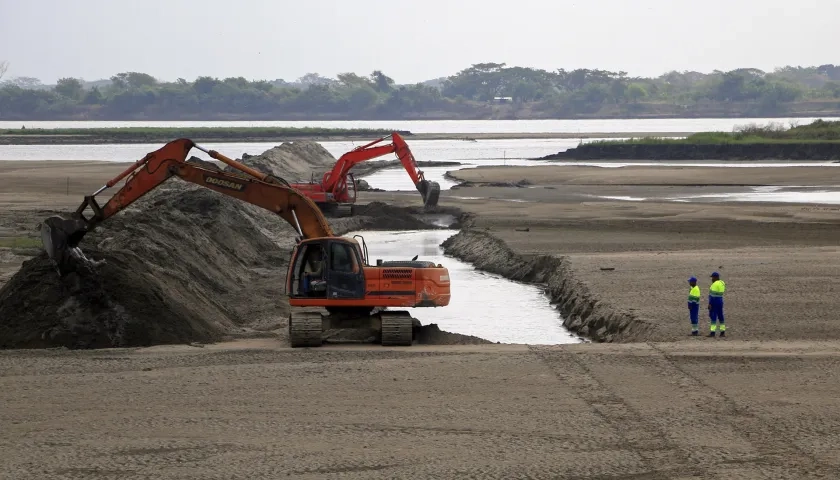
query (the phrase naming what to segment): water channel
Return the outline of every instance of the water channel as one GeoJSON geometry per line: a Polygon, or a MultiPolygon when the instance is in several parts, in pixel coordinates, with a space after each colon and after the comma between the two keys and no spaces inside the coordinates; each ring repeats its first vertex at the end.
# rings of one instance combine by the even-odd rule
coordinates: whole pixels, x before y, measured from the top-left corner
{"type": "Polygon", "coordinates": [[[440,245],[449,237],[458,232],[454,230],[427,230],[423,231],[377,231],[351,232],[344,236],[362,235],[368,247],[371,263],[375,263],[376,259],[391,260],[407,260],[418,254],[418,260],[427,260],[444,265],[449,271],[452,287],[452,297],[449,306],[438,308],[413,308],[408,310],[425,325],[436,323],[442,330],[479,337],[495,342],[507,343],[554,344],[579,343],[580,339],[569,332],[562,326],[562,318],[557,310],[550,305],[550,300],[540,287],[511,281],[498,275],[480,271],[469,264],[445,255],[440,245]]]}

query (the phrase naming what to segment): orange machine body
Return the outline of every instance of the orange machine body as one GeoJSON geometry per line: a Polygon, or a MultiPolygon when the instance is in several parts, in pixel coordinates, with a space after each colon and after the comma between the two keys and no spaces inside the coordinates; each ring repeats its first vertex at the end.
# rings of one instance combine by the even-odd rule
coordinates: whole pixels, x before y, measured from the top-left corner
{"type": "Polygon", "coordinates": [[[292,306],[305,307],[349,308],[362,307],[399,307],[403,308],[448,306],[451,297],[449,272],[447,268],[430,262],[384,262],[380,265],[372,266],[367,263],[362,245],[354,239],[342,237],[324,237],[304,240],[293,249],[285,286],[292,306]],[[314,263],[309,261],[315,257],[314,263]]]}

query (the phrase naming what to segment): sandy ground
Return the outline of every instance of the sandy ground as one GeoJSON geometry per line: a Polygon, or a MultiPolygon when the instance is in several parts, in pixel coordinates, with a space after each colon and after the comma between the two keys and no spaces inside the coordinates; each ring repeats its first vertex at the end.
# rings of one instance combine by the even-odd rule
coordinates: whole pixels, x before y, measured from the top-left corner
{"type": "Polygon", "coordinates": [[[515,166],[499,166],[465,169],[452,174],[458,179],[478,183],[527,181],[534,184],[545,185],[597,185],[674,186],[682,185],[707,186],[719,185],[736,186],[771,185],[840,185],[840,168],[831,166],[819,167],[771,168],[749,167],[733,168],[722,170],[716,167],[696,167],[692,166],[668,167],[628,166],[624,167],[558,166],[551,165],[524,168],[515,166]]]}
{"type": "MultiPolygon", "coordinates": [[[[517,253],[567,255],[575,272],[604,301],[655,325],[648,337],[632,343],[586,344],[560,347],[477,345],[390,349],[377,346],[330,346],[301,352],[264,339],[205,346],[93,351],[0,351],[0,478],[636,478],[636,479],[840,478],[840,325],[834,279],[840,266],[838,207],[591,201],[582,197],[622,189],[643,197],[650,189],[673,188],[676,192],[699,187],[673,185],[685,172],[675,171],[668,186],[642,185],[652,174],[620,182],[608,168],[579,181],[560,175],[538,179],[536,188],[468,187],[441,194],[441,205],[458,205],[475,214],[472,225],[502,239],[517,253]],[[698,276],[705,298],[712,269],[721,271],[727,286],[727,339],[691,338],[686,310],[687,276],[698,276]]],[[[84,194],[100,186],[119,166],[91,164],[77,168],[63,162],[60,166],[0,164],[0,238],[26,234],[51,209],[75,207],[84,194]],[[66,177],[71,177],[71,192],[66,194],[66,177]]],[[[810,168],[784,169],[795,184],[818,184],[830,173],[810,168]]],[[[784,182],[775,168],[749,172],[749,184],[784,182]]],[[[416,203],[416,194],[362,194],[362,200],[416,203]]],[[[519,181],[529,170],[506,169],[494,181],[519,181]]],[[[7,274],[14,268],[12,251],[3,248],[7,274]]],[[[658,182],[669,183],[667,174],[655,173],[658,182]]]]}
{"type": "Polygon", "coordinates": [[[837,447],[840,415],[835,402],[840,389],[840,352],[836,343],[692,344],[583,345],[561,348],[531,348],[523,346],[421,347],[405,350],[338,347],[316,351],[284,350],[269,341],[259,340],[223,346],[158,348],[135,351],[20,353],[0,353],[0,419],[4,433],[0,446],[0,476],[11,479],[84,478],[175,478],[214,479],[249,478],[494,478],[775,479],[836,478],[840,471],[837,447]]]}

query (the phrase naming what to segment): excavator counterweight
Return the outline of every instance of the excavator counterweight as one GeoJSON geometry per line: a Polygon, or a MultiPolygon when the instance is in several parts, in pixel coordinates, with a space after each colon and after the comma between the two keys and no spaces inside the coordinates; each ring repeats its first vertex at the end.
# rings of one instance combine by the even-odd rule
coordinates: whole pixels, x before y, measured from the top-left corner
{"type": "Polygon", "coordinates": [[[321,346],[323,330],[334,328],[370,328],[376,331],[381,345],[410,345],[418,322],[405,311],[391,311],[387,308],[440,307],[450,304],[450,282],[448,270],[441,265],[422,261],[377,262],[375,266],[370,265],[364,240],[336,236],[315,202],[283,180],[262,174],[215,151],[204,149],[188,139],[178,139],[145,156],[84,200],[77,210],[67,218],[55,216],[46,219],[40,227],[42,242],[49,257],[55,264],[59,274],[63,276],[82,266],[94,269],[99,262],[87,258],[78,246],[85,235],[170,178],[174,177],[263,208],[279,216],[293,227],[297,234],[285,286],[292,310],[289,320],[289,335],[292,347],[321,346]],[[239,170],[242,174],[225,172],[213,163],[185,161],[192,146],[239,170]],[[126,183],[101,207],[95,197],[123,179],[126,183]],[[303,308],[319,311],[299,311],[303,308]],[[329,315],[320,313],[325,308],[329,315]],[[89,209],[93,214],[84,216],[89,209]]]}

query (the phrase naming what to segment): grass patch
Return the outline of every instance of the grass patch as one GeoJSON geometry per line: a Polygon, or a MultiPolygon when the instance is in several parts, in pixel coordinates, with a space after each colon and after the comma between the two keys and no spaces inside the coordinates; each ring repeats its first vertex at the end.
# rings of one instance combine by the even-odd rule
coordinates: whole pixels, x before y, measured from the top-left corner
{"type": "MultiPolygon", "coordinates": [[[[210,137],[214,139],[259,138],[330,136],[364,136],[379,137],[388,135],[396,130],[360,128],[356,129],[305,127],[154,127],[115,127],[113,128],[73,128],[39,129],[35,128],[21,129],[8,129],[0,130],[0,134],[4,135],[25,136],[68,136],[107,137],[117,139],[130,139],[154,137],[178,138],[183,137],[210,137]]],[[[397,131],[402,135],[411,135],[410,131],[397,131]]]]}
{"type": "Polygon", "coordinates": [[[27,237],[0,237],[0,248],[38,248],[42,247],[42,243],[39,238],[27,237]]]}
{"type": "Polygon", "coordinates": [[[732,132],[700,132],[681,139],[653,137],[627,139],[623,140],[603,140],[586,143],[594,145],[719,145],[734,144],[742,145],[757,144],[811,144],[840,143],[840,121],[829,122],[821,120],[817,120],[811,124],[786,128],[776,122],[765,126],[753,124],[738,127],[732,132]]]}

